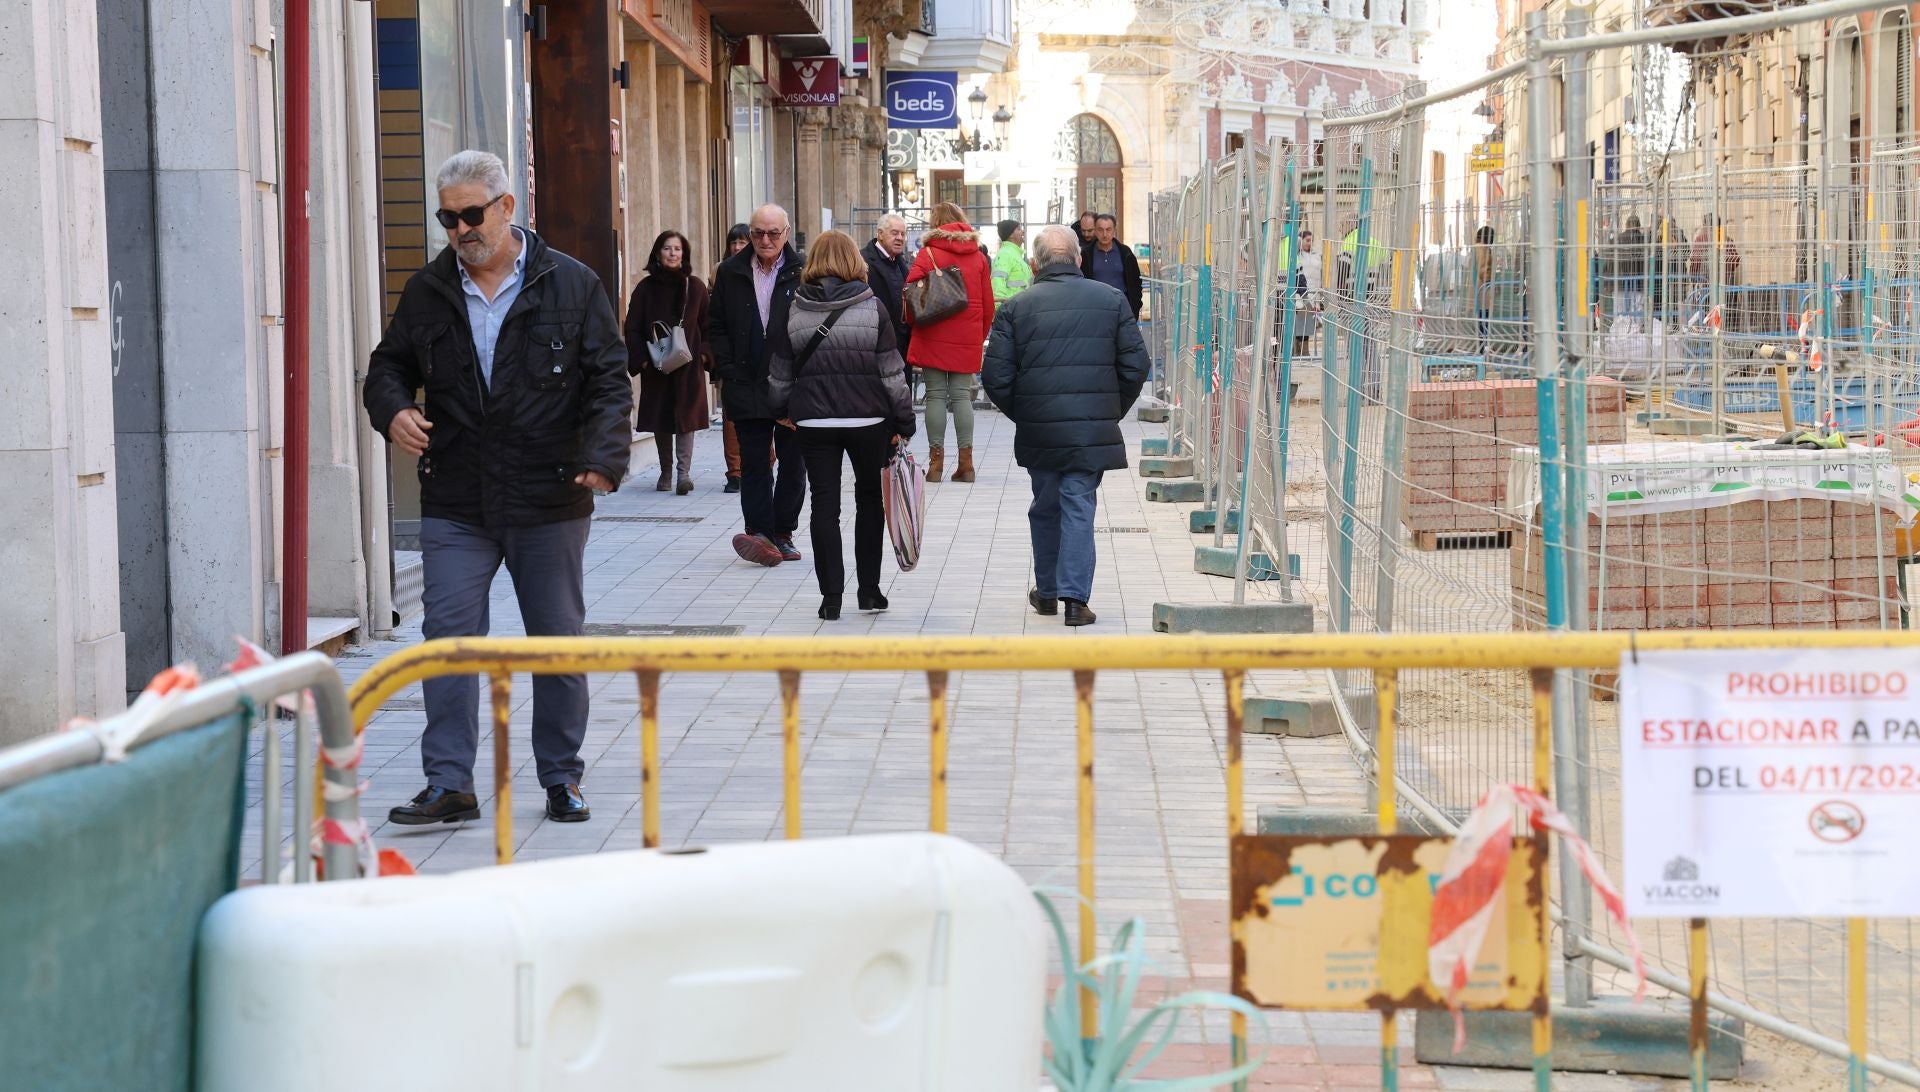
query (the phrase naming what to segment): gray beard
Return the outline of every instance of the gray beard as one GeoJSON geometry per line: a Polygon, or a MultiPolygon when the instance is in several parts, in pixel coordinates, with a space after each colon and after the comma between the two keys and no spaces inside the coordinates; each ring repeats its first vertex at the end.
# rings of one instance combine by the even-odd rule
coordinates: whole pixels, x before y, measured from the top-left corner
{"type": "Polygon", "coordinates": [[[455,242],[456,251],[469,266],[483,266],[492,260],[499,251],[499,244],[489,245],[483,239],[470,242],[455,242]]]}

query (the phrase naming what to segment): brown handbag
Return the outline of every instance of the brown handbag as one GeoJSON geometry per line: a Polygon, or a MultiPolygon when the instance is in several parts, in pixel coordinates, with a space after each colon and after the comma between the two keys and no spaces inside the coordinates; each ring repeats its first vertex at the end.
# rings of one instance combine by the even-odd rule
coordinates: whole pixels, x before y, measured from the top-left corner
{"type": "Polygon", "coordinates": [[[905,287],[903,301],[909,323],[917,327],[931,325],[965,311],[969,302],[967,287],[960,266],[933,267],[924,278],[905,287]]]}

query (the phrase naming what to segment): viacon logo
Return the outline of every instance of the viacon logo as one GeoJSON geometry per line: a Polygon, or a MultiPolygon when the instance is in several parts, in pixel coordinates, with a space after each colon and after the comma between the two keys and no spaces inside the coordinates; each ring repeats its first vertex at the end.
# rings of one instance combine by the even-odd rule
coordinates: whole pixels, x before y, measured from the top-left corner
{"type": "Polygon", "coordinates": [[[1642,893],[1647,903],[1686,906],[1708,906],[1717,904],[1722,896],[1718,885],[1701,882],[1699,864],[1684,856],[1677,856],[1664,864],[1661,882],[1643,885],[1642,893]]]}

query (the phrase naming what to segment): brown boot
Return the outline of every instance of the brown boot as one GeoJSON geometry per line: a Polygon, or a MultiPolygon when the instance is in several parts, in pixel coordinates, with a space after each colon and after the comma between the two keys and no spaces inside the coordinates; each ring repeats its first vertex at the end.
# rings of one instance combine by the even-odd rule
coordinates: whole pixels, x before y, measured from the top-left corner
{"type": "Polygon", "coordinates": [[[940,447],[930,447],[928,460],[926,481],[939,483],[942,479],[944,456],[944,450],[940,447]]]}
{"type": "Polygon", "coordinates": [[[972,458],[972,446],[961,446],[959,450],[958,465],[951,478],[952,481],[970,483],[975,480],[975,471],[972,458]]]}

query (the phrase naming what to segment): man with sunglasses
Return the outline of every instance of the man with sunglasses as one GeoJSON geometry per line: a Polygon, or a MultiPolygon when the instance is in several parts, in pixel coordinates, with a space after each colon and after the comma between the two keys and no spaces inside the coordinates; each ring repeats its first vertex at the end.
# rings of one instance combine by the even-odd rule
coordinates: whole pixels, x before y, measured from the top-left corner
{"type": "MultiPolygon", "coordinates": [[[[595,272],[513,223],[514,202],[503,163],[491,153],[469,150],[453,155],[437,172],[438,220],[451,244],[409,279],[382,339],[372,354],[363,399],[374,427],[419,463],[426,638],[486,635],[490,584],[503,562],[510,574],[528,635],[579,635],[584,619],[583,558],[596,491],[613,492],[627,472],[633,404],[624,343],[609,296],[595,272]]],[[[420,747],[427,788],[389,814],[392,822],[408,826],[478,819],[473,773],[478,740],[478,678],[468,675],[424,682],[427,722],[420,747]]],[[[590,813],[579,788],[589,698],[584,676],[540,675],[533,682],[532,748],[550,819],[583,822],[590,813]]]]}
{"type": "Polygon", "coordinates": [[[790,302],[799,281],[803,260],[790,243],[791,222],[783,207],[768,204],[755,211],[750,220],[749,247],[722,262],[717,272],[709,309],[708,342],[723,389],[726,416],[734,423],[742,454],[740,500],[745,528],[731,543],[740,558],[769,567],[803,557],[792,542],[806,494],[805,470],[796,431],[790,423],[776,422],[770,404],[768,330],[786,328],[790,302]],[[774,454],[778,459],[777,481],[769,461],[774,454]]]}

